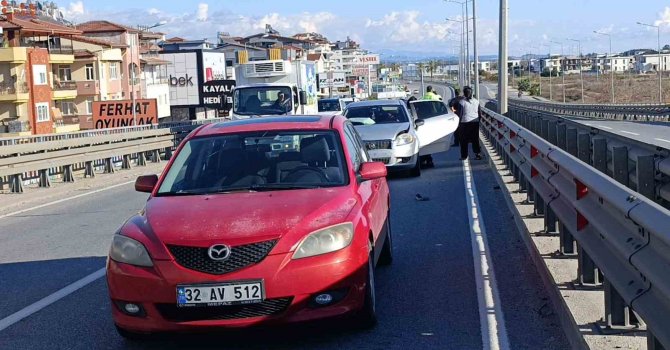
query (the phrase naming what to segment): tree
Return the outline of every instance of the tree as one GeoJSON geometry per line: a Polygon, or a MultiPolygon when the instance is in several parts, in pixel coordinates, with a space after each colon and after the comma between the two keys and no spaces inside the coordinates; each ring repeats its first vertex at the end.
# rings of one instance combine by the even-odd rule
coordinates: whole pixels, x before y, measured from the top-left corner
{"type": "Polygon", "coordinates": [[[521,91],[525,92],[526,91],[530,91],[531,87],[531,83],[529,79],[528,78],[518,79],[517,82],[518,90],[521,91]]]}
{"type": "Polygon", "coordinates": [[[436,70],[438,66],[438,65],[437,61],[433,60],[429,61],[427,68],[430,75],[431,80],[433,80],[433,74],[436,70]]]}
{"type": "Polygon", "coordinates": [[[663,46],[662,50],[670,50],[670,44],[665,44],[667,45],[663,46]]]}

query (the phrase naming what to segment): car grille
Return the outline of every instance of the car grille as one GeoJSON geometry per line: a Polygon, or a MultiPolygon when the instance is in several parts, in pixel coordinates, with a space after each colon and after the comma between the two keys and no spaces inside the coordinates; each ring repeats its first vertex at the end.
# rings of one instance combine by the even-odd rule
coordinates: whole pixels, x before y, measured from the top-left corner
{"type": "Polygon", "coordinates": [[[276,315],[285,311],[291,303],[292,297],[285,298],[267,299],[259,303],[238,305],[220,306],[184,307],[180,307],[175,304],[155,304],[162,317],[170,321],[180,322],[210,320],[227,320],[276,315]]]}
{"type": "Polygon", "coordinates": [[[391,144],[391,140],[372,140],[370,141],[365,141],[366,147],[368,150],[381,149],[390,149],[392,148],[391,144]]]}
{"type": "Polygon", "coordinates": [[[208,248],[170,245],[167,246],[170,252],[174,257],[179,265],[189,269],[207,273],[219,275],[240,269],[259,262],[265,258],[277,241],[271,240],[262,242],[232,247],[229,258],[223,261],[212,260],[208,255],[208,248]]]}
{"type": "Polygon", "coordinates": [[[385,164],[389,164],[391,158],[376,158],[372,160],[376,162],[381,162],[385,164]]]}

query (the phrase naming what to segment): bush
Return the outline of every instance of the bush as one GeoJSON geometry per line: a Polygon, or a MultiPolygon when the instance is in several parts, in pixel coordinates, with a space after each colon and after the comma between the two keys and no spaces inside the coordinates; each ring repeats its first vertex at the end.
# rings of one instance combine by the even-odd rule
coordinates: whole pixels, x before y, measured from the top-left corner
{"type": "Polygon", "coordinates": [[[523,92],[530,91],[531,87],[531,83],[528,78],[525,78],[517,80],[517,86],[518,90],[523,92]]]}
{"type": "Polygon", "coordinates": [[[539,96],[540,94],[539,84],[533,83],[530,88],[529,92],[531,96],[539,96]]]}

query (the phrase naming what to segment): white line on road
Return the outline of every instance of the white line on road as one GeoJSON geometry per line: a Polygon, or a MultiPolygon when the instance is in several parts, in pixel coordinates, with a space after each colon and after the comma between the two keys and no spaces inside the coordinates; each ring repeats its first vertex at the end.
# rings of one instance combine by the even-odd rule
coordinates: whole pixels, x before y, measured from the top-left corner
{"type": "Polygon", "coordinates": [[[101,268],[93,273],[65,287],[30,305],[0,320],[0,331],[1,331],[24,319],[65,297],[71,294],[85,286],[105,276],[105,268],[101,268]]]}
{"type": "Polygon", "coordinates": [[[506,350],[510,349],[505,323],[492,262],[489,252],[486,231],[469,160],[465,160],[463,164],[466,198],[470,227],[477,293],[479,305],[480,324],[483,348],[485,350],[506,350]]]}
{"type": "Polygon", "coordinates": [[[621,130],[619,131],[622,133],[624,133],[632,135],[638,136],[641,134],[632,132],[621,130]]]}
{"type": "Polygon", "coordinates": [[[594,125],[597,127],[610,130],[614,130],[610,127],[598,125],[594,125]]]}
{"type": "Polygon", "coordinates": [[[24,213],[30,211],[61,203],[64,202],[83,197],[101,192],[112,189],[130,184],[136,182],[133,180],[103,188],[81,194],[61,199],[51,202],[39,205],[29,208],[17,211],[11,213],[5,214],[0,215],[0,219],[24,213]]]}
{"type": "Polygon", "coordinates": [[[654,139],[660,141],[670,143],[670,140],[660,138],[656,138],[654,139]]]}

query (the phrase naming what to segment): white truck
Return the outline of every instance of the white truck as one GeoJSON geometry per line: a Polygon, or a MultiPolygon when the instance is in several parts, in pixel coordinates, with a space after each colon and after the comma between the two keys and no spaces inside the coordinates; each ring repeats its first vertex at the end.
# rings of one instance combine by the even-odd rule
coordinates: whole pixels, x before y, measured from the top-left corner
{"type": "Polygon", "coordinates": [[[260,115],[280,115],[317,114],[317,84],[315,67],[313,63],[304,61],[265,60],[263,61],[251,61],[247,63],[238,65],[236,69],[237,84],[233,92],[233,107],[230,113],[231,119],[244,119],[260,115]]]}

